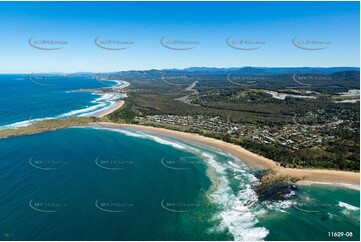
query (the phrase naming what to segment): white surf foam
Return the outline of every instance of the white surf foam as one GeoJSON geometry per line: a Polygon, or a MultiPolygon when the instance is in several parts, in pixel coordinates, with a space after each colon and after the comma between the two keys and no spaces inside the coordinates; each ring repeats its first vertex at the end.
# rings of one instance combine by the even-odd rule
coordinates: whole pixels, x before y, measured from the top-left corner
{"type": "Polygon", "coordinates": [[[350,189],[356,190],[360,190],[360,185],[346,183],[338,182],[330,182],[312,181],[298,181],[297,184],[300,185],[324,185],[329,186],[344,187],[350,189]]]}
{"type": "Polygon", "coordinates": [[[101,103],[99,104],[94,106],[90,106],[82,109],[77,110],[73,110],[69,112],[62,114],[56,117],[59,118],[63,118],[77,116],[85,116],[91,114],[92,111],[97,110],[102,107],[106,106],[106,104],[105,103],[101,103]]]}
{"type": "MultiPolygon", "coordinates": [[[[226,170],[231,167],[236,171],[240,172],[241,167],[234,162],[228,161],[228,163],[233,165],[227,167],[216,161],[215,157],[210,154],[204,153],[201,155],[206,158],[208,164],[214,169],[217,174],[217,178],[218,182],[216,190],[210,196],[212,200],[223,208],[219,215],[216,215],[215,219],[221,219],[220,229],[224,229],[227,228],[237,241],[241,240],[246,241],[254,241],[263,240],[268,235],[269,231],[263,227],[257,226],[258,220],[247,205],[248,202],[255,203],[258,199],[256,194],[247,180],[243,179],[245,183],[235,197],[229,183],[226,170]]],[[[240,173],[244,174],[245,172],[240,173]]]]}
{"type": "Polygon", "coordinates": [[[36,122],[40,121],[53,119],[52,117],[48,117],[48,118],[29,119],[29,120],[17,122],[14,123],[1,126],[0,125],[0,130],[7,129],[12,129],[20,127],[25,127],[34,124],[36,122]]]}
{"type": "Polygon", "coordinates": [[[347,209],[348,210],[353,211],[357,211],[361,209],[357,207],[344,202],[339,201],[341,202],[338,203],[339,206],[347,209]]]}
{"type": "Polygon", "coordinates": [[[128,136],[146,139],[150,139],[158,143],[170,146],[177,149],[190,151],[201,156],[207,164],[211,166],[216,173],[217,181],[216,188],[210,196],[211,201],[221,207],[222,207],[222,211],[214,216],[214,220],[220,220],[220,224],[219,227],[210,229],[210,231],[222,231],[227,229],[233,236],[235,240],[244,240],[251,241],[262,240],[268,235],[269,231],[263,227],[257,226],[258,221],[253,213],[245,204],[250,201],[256,202],[259,199],[249,183],[258,182],[258,179],[246,171],[246,166],[236,162],[229,160],[225,163],[218,162],[215,156],[200,149],[198,149],[183,143],[156,136],[151,134],[139,131],[132,131],[118,128],[100,127],[93,127],[97,129],[105,129],[121,133],[128,136]],[[227,170],[231,169],[240,176],[242,190],[241,188],[237,195],[234,195],[227,176],[227,170]]]}
{"type": "MultiPolygon", "coordinates": [[[[0,126],[0,130],[5,129],[11,129],[28,126],[35,122],[52,119],[73,117],[77,116],[82,117],[87,116],[91,116],[97,113],[113,107],[118,103],[112,100],[118,99],[123,97],[123,94],[118,94],[108,93],[104,94],[92,93],[94,95],[101,96],[91,101],[91,103],[97,104],[95,105],[84,107],[80,109],[74,110],[52,117],[47,117],[21,121],[6,125],[0,126]]],[[[108,80],[115,82],[115,85],[108,88],[124,88],[130,85],[128,82],[115,80],[108,80]]],[[[66,93],[70,93],[72,91],[66,91],[66,93]]]]}
{"type": "Polygon", "coordinates": [[[149,134],[139,131],[131,131],[123,129],[112,128],[104,127],[96,127],[94,128],[99,129],[110,130],[116,132],[121,133],[125,135],[139,138],[148,139],[152,140],[158,143],[173,147],[174,148],[184,150],[196,151],[196,149],[192,147],[173,141],[168,140],[149,134]]]}

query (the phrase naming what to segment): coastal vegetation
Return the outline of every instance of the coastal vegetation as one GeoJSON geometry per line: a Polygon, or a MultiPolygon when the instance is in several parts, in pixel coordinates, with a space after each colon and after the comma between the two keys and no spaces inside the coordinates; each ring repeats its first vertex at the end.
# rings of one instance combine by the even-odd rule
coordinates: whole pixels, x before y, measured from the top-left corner
{"type": "Polygon", "coordinates": [[[108,78],[115,78],[124,79],[132,84],[127,89],[128,97],[122,109],[118,110],[107,116],[108,121],[141,124],[199,134],[239,145],[255,153],[266,157],[278,162],[281,166],[291,168],[323,168],[340,170],[359,171],[360,164],[359,153],[359,102],[349,102],[339,103],[334,100],[359,99],[359,94],[348,96],[344,94],[353,89],[359,90],[359,71],[347,71],[324,74],[303,73],[302,85],[294,81],[294,75],[287,73],[268,75],[238,76],[237,80],[240,85],[235,85],[235,81],[229,81],[226,73],[214,71],[210,72],[162,71],[151,70],[147,72],[134,73],[122,72],[108,78]],[[187,90],[194,82],[198,82],[194,88],[197,92],[187,90]],[[179,99],[188,95],[189,103],[183,102],[179,99]]]}
{"type": "Polygon", "coordinates": [[[73,126],[80,126],[88,124],[95,121],[95,119],[94,118],[86,117],[73,117],[71,118],[57,119],[53,119],[38,121],[32,121],[30,125],[21,127],[17,127],[16,129],[6,129],[0,130],[0,138],[4,138],[31,134],[54,130],[61,129],[73,126]]]}
{"type": "MultiPolygon", "coordinates": [[[[243,81],[242,85],[236,85],[228,80],[225,73],[216,71],[208,72],[157,71],[152,70],[143,72],[122,72],[110,75],[103,75],[105,79],[128,81],[132,84],[121,91],[127,93],[124,106],[103,117],[76,117],[63,119],[34,121],[29,126],[0,130],[0,138],[29,134],[99,122],[107,122],[139,124],[198,134],[239,145],[257,154],[275,161],[281,166],[289,168],[315,168],[354,171],[359,171],[360,163],[359,117],[360,111],[359,102],[348,102],[340,103],[334,100],[347,100],[359,98],[359,75],[359,71],[349,71],[323,74],[323,79],[318,78],[316,82],[311,82],[307,85],[302,85],[294,81],[292,74],[260,75],[236,79],[243,81]]],[[[312,75],[305,73],[305,77],[312,75]]]]}

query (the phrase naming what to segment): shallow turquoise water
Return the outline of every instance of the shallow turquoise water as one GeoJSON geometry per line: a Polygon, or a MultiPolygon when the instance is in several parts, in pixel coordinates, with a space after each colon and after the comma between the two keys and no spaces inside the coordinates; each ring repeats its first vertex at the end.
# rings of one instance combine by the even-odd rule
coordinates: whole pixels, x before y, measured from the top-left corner
{"type": "Polygon", "coordinates": [[[86,128],[69,128],[61,130],[0,140],[0,240],[233,240],[260,240],[334,240],[346,238],[329,238],[326,232],[353,232],[352,240],[359,239],[359,191],[326,187],[300,187],[288,202],[260,202],[252,189],[257,180],[253,175],[253,171],[225,154],[188,144],[169,138],[127,130],[109,130],[86,128]],[[217,179],[218,186],[211,189],[211,182],[209,176],[217,179]],[[308,213],[295,208],[293,203],[303,210],[312,210],[317,209],[317,213],[308,213]],[[243,205],[251,200],[257,202],[248,207],[243,205]],[[237,203],[241,204],[241,210],[235,208],[237,203]]]}
{"type": "Polygon", "coordinates": [[[300,186],[293,200],[293,206],[280,212],[270,213],[260,219],[261,223],[270,230],[270,234],[265,238],[269,240],[354,240],[358,241],[360,238],[360,195],[359,191],[341,188],[316,186],[300,186]],[[342,232],[343,234],[334,235],[329,232],[342,232]]]}
{"type": "Polygon", "coordinates": [[[116,95],[101,95],[89,92],[72,92],[81,89],[88,89],[105,88],[116,83],[109,81],[108,82],[102,81],[101,83],[91,78],[71,76],[52,76],[8,74],[1,74],[0,77],[0,111],[0,129],[7,128],[12,128],[30,124],[38,119],[51,118],[55,117],[60,118],[90,114],[95,111],[110,105],[107,100],[114,99],[116,95]],[[35,85],[31,80],[37,78],[49,78],[52,80],[39,80],[44,84],[49,84],[50,86],[35,85]]]}

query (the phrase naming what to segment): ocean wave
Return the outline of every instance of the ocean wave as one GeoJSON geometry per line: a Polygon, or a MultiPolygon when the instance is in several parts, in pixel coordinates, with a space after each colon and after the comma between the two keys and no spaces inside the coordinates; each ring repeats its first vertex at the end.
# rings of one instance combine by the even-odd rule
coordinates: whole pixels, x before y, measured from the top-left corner
{"type": "Polygon", "coordinates": [[[341,202],[341,200],[338,204],[338,206],[345,208],[348,210],[353,211],[357,211],[361,209],[357,207],[344,202],[341,202]]]}
{"type": "Polygon", "coordinates": [[[258,221],[256,217],[250,209],[245,204],[250,201],[258,201],[257,196],[250,183],[255,183],[259,180],[247,171],[246,165],[236,161],[233,157],[226,162],[217,161],[216,155],[206,152],[205,151],[183,143],[163,138],[139,131],[131,131],[117,128],[99,127],[95,127],[98,129],[105,129],[121,133],[128,136],[152,140],[158,143],[170,146],[177,149],[189,151],[199,155],[216,173],[216,188],[209,196],[211,202],[221,207],[221,211],[213,216],[212,220],[219,220],[220,222],[219,227],[210,229],[210,231],[217,231],[228,230],[233,236],[235,240],[247,240],[249,241],[262,240],[268,235],[269,231],[265,228],[257,225],[258,221]],[[230,184],[227,171],[231,169],[241,177],[240,191],[235,196],[230,184]]]}
{"type": "Polygon", "coordinates": [[[123,129],[114,128],[102,127],[94,127],[95,129],[99,129],[108,130],[124,134],[124,135],[134,137],[146,139],[149,139],[161,144],[167,145],[177,149],[185,150],[196,151],[196,149],[191,147],[191,146],[184,145],[174,141],[170,141],[156,136],[139,131],[134,132],[123,129]]]}
{"type": "Polygon", "coordinates": [[[355,214],[358,218],[359,220],[359,212],[357,212],[361,209],[360,208],[344,202],[340,201],[339,200],[338,206],[342,208],[341,213],[345,215],[350,218],[351,217],[355,216],[355,214]]]}
{"type": "Polygon", "coordinates": [[[98,105],[92,106],[87,107],[82,109],[77,110],[73,110],[69,112],[56,116],[56,118],[63,118],[77,116],[85,116],[91,114],[93,110],[94,111],[97,110],[102,107],[106,106],[106,104],[104,103],[99,103],[98,105]]]}
{"type": "Polygon", "coordinates": [[[101,96],[95,99],[90,102],[98,105],[89,106],[85,108],[71,111],[60,115],[55,118],[61,118],[77,116],[82,117],[87,116],[91,116],[97,113],[116,105],[116,104],[117,103],[112,100],[117,99],[124,97],[120,94],[112,94],[106,93],[108,94],[103,94],[91,93],[94,95],[99,95],[101,96]]]}
{"type": "Polygon", "coordinates": [[[259,221],[258,220],[252,211],[247,205],[247,203],[252,204],[256,203],[259,200],[251,185],[252,181],[259,181],[251,174],[247,174],[243,167],[231,161],[228,161],[228,165],[217,162],[216,157],[207,153],[203,153],[202,156],[206,158],[209,165],[214,169],[217,174],[217,179],[218,183],[216,189],[210,196],[216,204],[222,207],[222,211],[213,219],[221,219],[220,229],[227,228],[233,236],[235,240],[255,241],[262,240],[268,235],[269,231],[265,228],[257,225],[259,221]],[[231,168],[241,174],[243,183],[240,184],[241,189],[235,196],[234,194],[227,176],[227,169],[231,168]],[[251,180],[247,179],[251,178],[251,180]]]}
{"type": "MultiPolygon", "coordinates": [[[[112,107],[117,104],[114,100],[122,98],[123,96],[122,94],[104,93],[106,94],[92,93],[94,95],[100,96],[90,102],[97,105],[86,106],[80,109],[72,110],[68,112],[52,117],[37,118],[35,119],[21,121],[13,123],[0,126],[0,130],[5,129],[12,129],[21,127],[25,127],[31,125],[35,122],[46,120],[63,118],[76,117],[88,117],[112,107]]],[[[122,81],[112,80],[108,80],[115,82],[115,85],[109,88],[119,88],[123,86],[125,87],[129,85],[129,83],[122,81]]],[[[66,91],[66,93],[70,93],[72,91],[66,91]]]]}
{"type": "Polygon", "coordinates": [[[360,185],[346,183],[338,182],[331,182],[313,181],[298,181],[297,184],[300,185],[322,185],[331,186],[342,187],[354,190],[360,190],[360,185]]]}
{"type": "MultiPolygon", "coordinates": [[[[32,121],[28,120],[27,121],[23,121],[17,122],[14,123],[1,126],[0,125],[0,130],[7,129],[13,129],[19,127],[23,127],[28,126],[32,124],[32,121]]],[[[41,120],[39,119],[38,119],[39,121],[41,120]]]]}
{"type": "Polygon", "coordinates": [[[49,117],[45,118],[31,119],[28,120],[16,122],[14,123],[1,126],[0,125],[0,130],[7,129],[12,129],[20,127],[25,127],[31,125],[36,122],[46,120],[50,120],[55,118],[53,117],[49,117]]]}

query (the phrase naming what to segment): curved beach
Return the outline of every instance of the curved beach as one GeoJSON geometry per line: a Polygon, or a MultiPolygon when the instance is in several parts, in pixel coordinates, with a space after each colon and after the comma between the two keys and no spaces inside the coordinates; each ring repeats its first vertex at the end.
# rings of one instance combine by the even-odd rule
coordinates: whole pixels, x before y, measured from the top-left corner
{"type": "Polygon", "coordinates": [[[359,190],[360,180],[360,173],[354,172],[332,170],[312,169],[294,169],[281,167],[274,161],[249,151],[239,146],[215,139],[202,136],[198,134],[188,133],[160,128],[130,124],[120,124],[107,122],[103,122],[100,124],[112,127],[124,127],[142,131],[151,132],[171,136],[182,139],[186,141],[200,145],[212,147],[226,152],[251,166],[267,169],[271,169],[275,171],[280,175],[287,176],[291,176],[300,179],[301,183],[305,184],[306,180],[308,185],[313,183],[323,185],[333,185],[347,187],[359,190]]]}
{"type": "Polygon", "coordinates": [[[101,110],[97,112],[92,114],[93,116],[98,117],[98,118],[103,117],[113,112],[119,108],[122,107],[125,102],[122,100],[118,100],[120,101],[114,101],[114,104],[111,105],[103,110],[101,110]]]}

